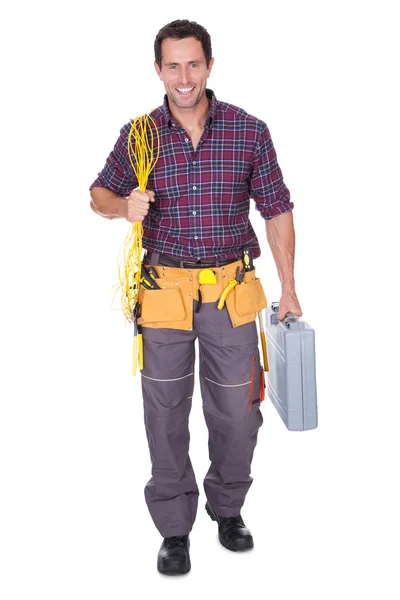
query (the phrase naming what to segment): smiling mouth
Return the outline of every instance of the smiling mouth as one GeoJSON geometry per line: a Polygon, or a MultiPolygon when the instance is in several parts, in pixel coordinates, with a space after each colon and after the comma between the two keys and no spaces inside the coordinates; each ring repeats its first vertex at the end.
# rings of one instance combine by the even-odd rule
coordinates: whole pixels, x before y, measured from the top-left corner
{"type": "Polygon", "coordinates": [[[180,95],[185,96],[189,95],[195,88],[195,86],[187,88],[176,88],[180,95]]]}

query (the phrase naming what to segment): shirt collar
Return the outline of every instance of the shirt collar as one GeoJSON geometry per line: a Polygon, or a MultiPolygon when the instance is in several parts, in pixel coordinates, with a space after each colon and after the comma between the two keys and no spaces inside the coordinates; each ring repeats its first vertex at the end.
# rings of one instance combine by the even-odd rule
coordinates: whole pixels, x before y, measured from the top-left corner
{"type": "MultiPolygon", "coordinates": [[[[207,88],[206,93],[207,98],[211,101],[209,111],[206,119],[204,125],[206,129],[210,128],[215,117],[217,108],[217,100],[215,95],[212,90],[207,88]]],[[[165,94],[162,109],[165,119],[169,127],[179,127],[179,124],[175,122],[170,112],[168,103],[168,99],[167,94],[165,94]]]]}

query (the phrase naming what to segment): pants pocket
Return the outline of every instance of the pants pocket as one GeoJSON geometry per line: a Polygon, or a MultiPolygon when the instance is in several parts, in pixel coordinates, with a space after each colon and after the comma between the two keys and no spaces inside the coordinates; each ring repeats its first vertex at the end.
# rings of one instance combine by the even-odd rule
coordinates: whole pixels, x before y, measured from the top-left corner
{"type": "Polygon", "coordinates": [[[264,398],[264,384],[263,369],[260,360],[259,352],[257,348],[257,351],[253,354],[251,366],[251,380],[249,398],[248,402],[250,412],[252,408],[255,404],[257,409],[260,405],[260,403],[264,398]]]}

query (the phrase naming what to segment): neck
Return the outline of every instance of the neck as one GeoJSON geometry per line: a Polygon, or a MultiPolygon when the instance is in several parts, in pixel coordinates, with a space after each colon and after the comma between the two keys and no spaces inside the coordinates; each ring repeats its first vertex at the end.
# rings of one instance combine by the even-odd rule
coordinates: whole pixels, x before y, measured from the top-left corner
{"type": "Polygon", "coordinates": [[[204,128],[204,123],[209,112],[210,102],[205,93],[204,93],[200,101],[196,106],[189,108],[181,108],[177,106],[172,102],[169,102],[169,109],[171,114],[178,123],[182,127],[188,132],[204,128]]]}

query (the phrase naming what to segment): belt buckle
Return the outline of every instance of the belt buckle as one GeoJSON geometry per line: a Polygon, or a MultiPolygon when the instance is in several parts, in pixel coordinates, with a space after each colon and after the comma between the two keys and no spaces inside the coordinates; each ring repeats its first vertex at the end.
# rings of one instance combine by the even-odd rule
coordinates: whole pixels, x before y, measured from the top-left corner
{"type": "Polygon", "coordinates": [[[184,265],[187,265],[188,268],[200,268],[198,269],[206,268],[210,268],[209,266],[207,267],[208,263],[205,263],[201,261],[193,261],[183,260],[180,262],[184,265]]]}

